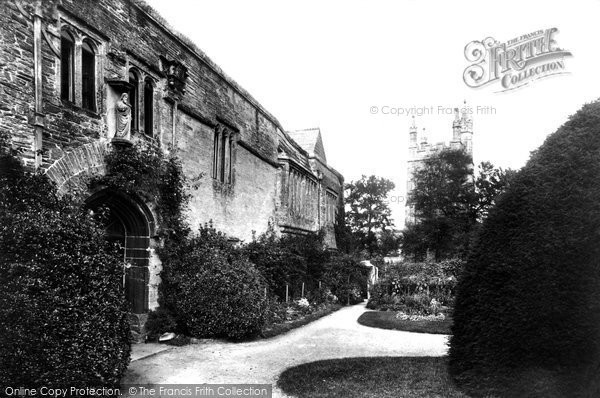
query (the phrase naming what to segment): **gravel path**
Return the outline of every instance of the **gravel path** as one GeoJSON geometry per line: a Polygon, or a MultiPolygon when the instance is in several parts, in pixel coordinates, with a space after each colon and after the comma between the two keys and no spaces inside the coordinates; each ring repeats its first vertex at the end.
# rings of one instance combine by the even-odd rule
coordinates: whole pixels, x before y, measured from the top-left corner
{"type": "Polygon", "coordinates": [[[190,345],[169,350],[131,363],[123,383],[128,384],[151,384],[252,383],[273,384],[273,397],[286,397],[275,385],[279,374],[287,368],[303,363],[324,359],[369,356],[442,356],[447,354],[447,336],[443,335],[424,334],[372,328],[358,324],[357,319],[365,310],[364,303],[350,307],[347,307],[307,325],[270,339],[242,343],[208,340],[203,344],[190,345]]]}

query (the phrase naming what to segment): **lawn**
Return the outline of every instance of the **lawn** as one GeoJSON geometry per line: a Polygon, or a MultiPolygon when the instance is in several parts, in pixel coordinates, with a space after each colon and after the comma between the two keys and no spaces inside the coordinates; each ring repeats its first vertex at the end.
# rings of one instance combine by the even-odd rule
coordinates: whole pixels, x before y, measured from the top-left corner
{"type": "Polygon", "coordinates": [[[392,311],[370,311],[362,314],[358,319],[358,323],[365,326],[388,329],[412,332],[438,334],[451,334],[450,328],[452,324],[452,318],[448,316],[442,321],[419,321],[401,320],[396,318],[396,312],[392,311]]]}
{"type": "Polygon", "coordinates": [[[458,391],[454,386],[447,373],[447,357],[364,357],[362,358],[348,358],[318,361],[304,364],[290,368],[282,373],[277,384],[287,394],[303,398],[325,397],[334,398],[372,397],[417,398],[433,397],[446,398],[468,398],[468,396],[458,391]]]}

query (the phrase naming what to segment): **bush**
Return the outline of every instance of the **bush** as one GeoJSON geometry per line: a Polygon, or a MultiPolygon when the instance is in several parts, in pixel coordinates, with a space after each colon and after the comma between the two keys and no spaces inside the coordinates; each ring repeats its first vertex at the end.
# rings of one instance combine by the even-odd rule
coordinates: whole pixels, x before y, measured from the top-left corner
{"type": "Polygon", "coordinates": [[[92,217],[66,198],[58,198],[55,187],[45,176],[26,173],[17,161],[6,155],[1,155],[0,165],[11,164],[12,172],[0,174],[0,296],[0,385],[34,387],[44,385],[97,386],[116,386],[129,363],[130,350],[128,314],[122,282],[123,267],[116,252],[104,239],[103,230],[98,228],[92,217]]]}
{"type": "Polygon", "coordinates": [[[169,332],[173,332],[177,330],[177,324],[175,318],[166,310],[162,308],[158,308],[157,310],[149,312],[147,321],[145,325],[148,340],[155,341],[163,334],[169,332]]]}
{"type": "Polygon", "coordinates": [[[287,284],[289,289],[288,293],[290,297],[300,297],[302,282],[305,282],[305,293],[319,285],[318,281],[322,279],[323,266],[329,259],[329,254],[323,245],[323,232],[306,235],[285,235],[279,238],[271,225],[268,230],[243,248],[244,253],[257,268],[265,278],[270,292],[276,295],[281,299],[285,299],[287,284]]]}
{"type": "Polygon", "coordinates": [[[379,282],[372,288],[371,297],[366,308],[382,310],[401,311],[413,315],[432,315],[441,310],[441,306],[452,307],[454,300],[454,291],[458,277],[464,265],[464,261],[455,259],[438,262],[414,263],[410,262],[387,265],[379,282]],[[438,303],[436,309],[431,308],[432,299],[438,303]]]}
{"type": "Polygon", "coordinates": [[[224,337],[239,339],[259,333],[265,321],[267,303],[264,280],[256,268],[237,250],[229,243],[226,237],[209,226],[201,227],[198,235],[181,241],[163,264],[163,270],[161,274],[160,303],[175,316],[178,324],[178,331],[196,337],[224,337]]]}
{"type": "Polygon", "coordinates": [[[341,304],[345,304],[349,301],[351,305],[359,303],[363,301],[363,297],[366,297],[366,291],[368,268],[363,266],[354,256],[342,253],[333,253],[328,261],[323,268],[323,277],[324,283],[338,299],[341,304]]]}
{"type": "Polygon", "coordinates": [[[514,183],[500,198],[484,223],[476,246],[466,265],[458,286],[450,350],[450,371],[457,383],[474,395],[489,391],[499,396],[544,396],[585,397],[600,396],[600,267],[598,261],[600,254],[600,103],[596,102],[585,106],[545,141],[515,178],[514,183]]]}

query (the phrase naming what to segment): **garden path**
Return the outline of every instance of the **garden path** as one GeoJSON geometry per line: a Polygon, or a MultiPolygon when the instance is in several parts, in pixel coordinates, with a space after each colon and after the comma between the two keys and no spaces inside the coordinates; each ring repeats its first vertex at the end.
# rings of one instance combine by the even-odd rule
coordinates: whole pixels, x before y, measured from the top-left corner
{"type": "Polygon", "coordinates": [[[207,340],[200,344],[177,347],[131,363],[122,384],[211,384],[228,383],[232,384],[257,383],[273,385],[273,397],[286,397],[275,385],[279,374],[287,368],[303,363],[324,359],[369,356],[442,356],[447,354],[447,335],[424,334],[373,328],[358,324],[357,319],[365,310],[365,303],[343,308],[329,315],[309,324],[273,338],[249,342],[235,343],[217,340],[207,340]]]}

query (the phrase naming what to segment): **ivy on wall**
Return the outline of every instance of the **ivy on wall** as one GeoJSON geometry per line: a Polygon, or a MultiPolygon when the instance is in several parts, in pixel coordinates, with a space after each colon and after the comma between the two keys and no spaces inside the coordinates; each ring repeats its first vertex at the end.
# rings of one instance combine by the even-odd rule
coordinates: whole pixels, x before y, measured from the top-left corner
{"type": "Polygon", "coordinates": [[[176,156],[166,157],[160,147],[147,143],[139,142],[133,145],[123,146],[115,146],[113,150],[107,154],[105,160],[107,168],[107,174],[103,176],[98,176],[91,179],[89,187],[100,186],[120,191],[156,205],[158,220],[160,227],[159,236],[167,241],[181,239],[189,234],[189,228],[186,223],[183,215],[189,200],[186,179],[183,172],[180,160],[176,156]]]}

